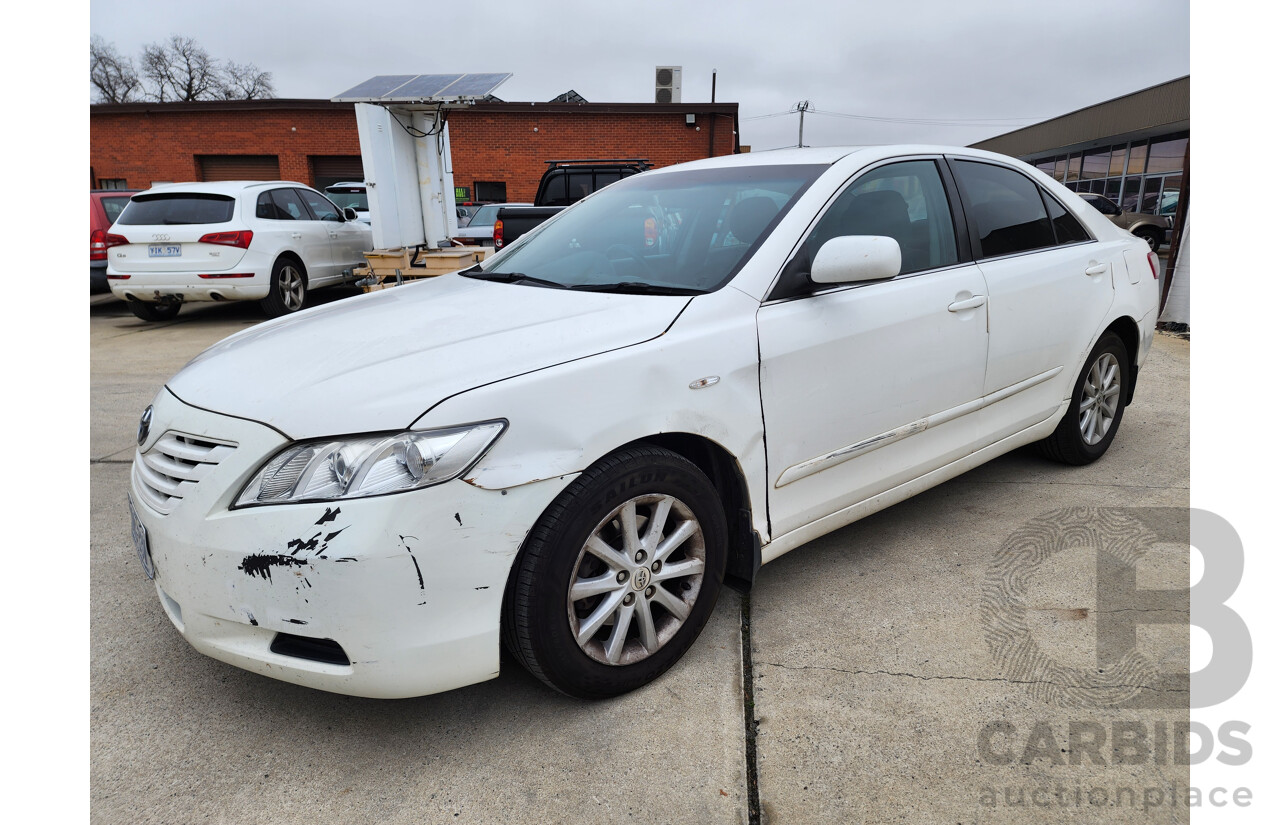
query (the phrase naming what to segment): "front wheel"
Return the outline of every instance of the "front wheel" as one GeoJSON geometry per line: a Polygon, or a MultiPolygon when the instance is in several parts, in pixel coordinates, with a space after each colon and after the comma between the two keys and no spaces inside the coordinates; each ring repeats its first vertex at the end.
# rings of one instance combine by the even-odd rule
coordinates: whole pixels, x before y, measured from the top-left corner
{"type": "Polygon", "coordinates": [[[270,293],[259,303],[267,317],[277,317],[298,311],[304,306],[307,290],[306,278],[300,264],[293,260],[282,258],[275,263],[272,271],[270,293]]]}
{"type": "Polygon", "coordinates": [[[530,533],[515,566],[505,599],[504,636],[509,648],[531,673],[553,688],[577,698],[607,698],[639,688],[661,675],[683,655],[700,633],[717,601],[726,562],[727,528],[721,503],[713,485],[697,467],[674,452],[643,444],[614,454],[590,467],[554,501],[530,533]]]}
{"type": "Polygon", "coordinates": [[[1041,452],[1049,458],[1066,464],[1083,465],[1095,461],[1104,454],[1114,439],[1124,413],[1131,378],[1129,357],[1125,345],[1116,334],[1108,332],[1102,336],[1086,360],[1084,368],[1074,386],[1070,408],[1052,435],[1038,443],[1041,452]]]}

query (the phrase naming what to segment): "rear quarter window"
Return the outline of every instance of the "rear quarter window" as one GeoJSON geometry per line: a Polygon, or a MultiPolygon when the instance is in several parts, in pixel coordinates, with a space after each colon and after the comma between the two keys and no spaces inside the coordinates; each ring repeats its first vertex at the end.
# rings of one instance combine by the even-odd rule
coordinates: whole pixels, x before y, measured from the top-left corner
{"type": "Polygon", "coordinates": [[[109,223],[115,223],[124,209],[128,204],[130,199],[127,197],[102,197],[101,203],[107,219],[109,223]]]}
{"type": "Polygon", "coordinates": [[[123,225],[172,225],[225,223],[230,221],[234,210],[235,199],[229,196],[205,193],[166,193],[134,196],[121,213],[116,223],[123,225]]]}

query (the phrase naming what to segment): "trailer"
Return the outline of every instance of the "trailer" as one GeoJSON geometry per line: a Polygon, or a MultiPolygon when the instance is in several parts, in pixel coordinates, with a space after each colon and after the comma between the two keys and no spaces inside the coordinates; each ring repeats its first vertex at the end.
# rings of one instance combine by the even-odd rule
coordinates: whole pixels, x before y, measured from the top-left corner
{"type": "Polygon", "coordinates": [[[474,105],[512,76],[508,73],[471,74],[378,75],[332,98],[336,102],[350,102],[354,105],[375,249],[367,254],[368,269],[359,273],[359,283],[366,291],[392,286],[409,279],[439,275],[465,268],[483,259],[488,249],[454,247],[451,240],[458,230],[447,119],[449,110],[474,105]]]}

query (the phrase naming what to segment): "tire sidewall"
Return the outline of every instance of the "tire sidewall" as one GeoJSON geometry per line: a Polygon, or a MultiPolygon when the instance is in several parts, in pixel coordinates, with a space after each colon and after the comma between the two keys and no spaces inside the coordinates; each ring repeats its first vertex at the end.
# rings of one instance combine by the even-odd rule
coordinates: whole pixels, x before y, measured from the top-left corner
{"type": "Polygon", "coordinates": [[[635,689],[662,674],[682,656],[698,636],[714,608],[723,577],[727,550],[727,529],[722,507],[712,485],[695,466],[672,454],[658,454],[608,468],[577,488],[562,493],[563,518],[552,518],[548,529],[530,534],[539,545],[535,564],[526,567],[526,574],[533,577],[533,596],[526,619],[530,624],[530,643],[534,658],[548,681],[562,691],[585,698],[602,698],[635,689]],[[674,496],[690,508],[702,529],[707,552],[701,587],[693,608],[676,635],[654,653],[631,665],[606,665],[591,658],[576,642],[568,618],[568,591],[583,545],[602,520],[625,501],[651,492],[674,496]]]}
{"type": "Polygon", "coordinates": [[[1131,379],[1129,359],[1126,348],[1120,338],[1113,333],[1107,333],[1098,342],[1088,356],[1073,389],[1072,401],[1068,416],[1075,442],[1074,446],[1090,461],[1096,460],[1106,452],[1118,432],[1125,409],[1131,379]],[[1090,445],[1085,442],[1079,423],[1085,383],[1091,368],[1106,353],[1112,354],[1118,361],[1121,380],[1116,413],[1108,431],[1098,443],[1090,445]]]}
{"type": "Polygon", "coordinates": [[[289,258],[285,257],[277,260],[272,268],[270,279],[270,291],[267,298],[261,302],[264,310],[270,317],[277,317],[293,313],[305,308],[308,291],[308,287],[306,271],[302,264],[289,258]],[[292,266],[298,271],[302,281],[303,292],[300,306],[296,309],[289,309],[284,296],[284,290],[280,280],[281,273],[286,266],[292,266]]]}

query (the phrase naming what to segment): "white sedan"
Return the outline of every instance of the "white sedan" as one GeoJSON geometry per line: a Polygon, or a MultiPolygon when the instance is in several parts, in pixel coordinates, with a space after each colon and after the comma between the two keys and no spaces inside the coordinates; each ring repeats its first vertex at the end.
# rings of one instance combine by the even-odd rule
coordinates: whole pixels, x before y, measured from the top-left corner
{"type": "Polygon", "coordinates": [[[1157,308],[1156,263],[1141,240],[1119,229],[1067,189],[1022,162],[975,150],[931,145],[766,152],[700,161],[631,177],[573,206],[484,263],[463,272],[311,309],[234,335],[197,357],[159,392],[140,425],[130,496],[136,550],[173,625],[200,652],[260,674],[333,692],[399,698],[447,690],[496,676],[502,642],[539,680],[572,696],[598,698],[629,691],[658,677],[694,643],[724,584],[746,591],[761,566],[809,541],[1028,443],[1070,465],[1098,460],[1115,438],[1152,340],[1157,308]],[[261,370],[280,351],[293,353],[290,371],[261,370]]]}
{"type": "Polygon", "coordinates": [[[350,281],[354,266],[364,262],[363,253],[373,247],[371,226],[358,220],[354,209],[340,209],[322,194],[302,184],[287,181],[237,182],[165,184],[135,195],[106,236],[107,280],[114,295],[126,301],[135,315],[150,322],[174,318],[184,302],[256,300],[271,318],[301,310],[311,289],[350,281]]]}

